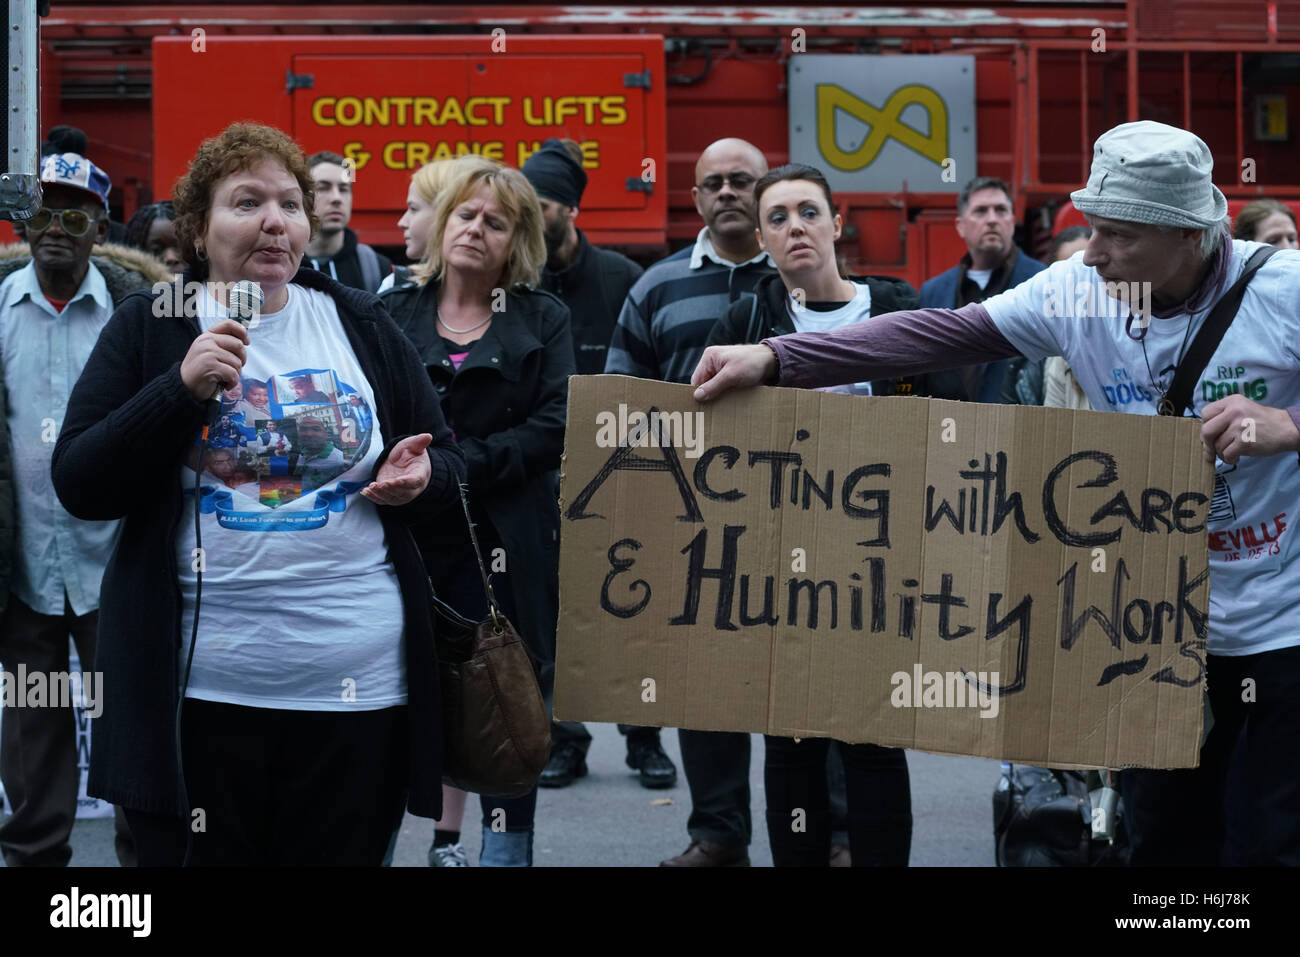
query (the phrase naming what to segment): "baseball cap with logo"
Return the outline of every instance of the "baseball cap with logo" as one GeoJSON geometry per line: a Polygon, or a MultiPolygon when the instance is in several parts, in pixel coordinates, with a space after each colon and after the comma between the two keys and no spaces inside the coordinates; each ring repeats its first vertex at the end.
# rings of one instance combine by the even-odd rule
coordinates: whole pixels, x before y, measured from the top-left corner
{"type": "Polygon", "coordinates": [[[84,156],[74,153],[61,153],[47,156],[41,161],[40,180],[42,184],[59,185],[74,188],[93,195],[108,209],[108,196],[111,189],[111,182],[108,175],[84,156]]]}

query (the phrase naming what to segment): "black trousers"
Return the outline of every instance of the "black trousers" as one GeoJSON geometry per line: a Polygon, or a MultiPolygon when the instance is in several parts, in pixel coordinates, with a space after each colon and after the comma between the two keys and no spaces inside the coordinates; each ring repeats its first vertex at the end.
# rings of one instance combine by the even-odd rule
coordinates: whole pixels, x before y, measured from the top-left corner
{"type": "Polygon", "coordinates": [[[343,712],[281,710],[245,707],[190,698],[184,703],[182,736],[186,784],[192,813],[190,821],[128,809],[127,817],[136,840],[140,866],[179,866],[185,857],[187,832],[192,834],[191,866],[378,866],[404,810],[410,759],[406,707],[343,712]]]}
{"type": "Polygon", "coordinates": [[[1229,860],[1246,864],[1300,866],[1300,645],[1249,656],[1207,655],[1206,683],[1215,722],[1201,751],[1199,768],[1174,770],[1125,770],[1121,777],[1134,865],[1218,865],[1229,860]],[[1242,772],[1241,787],[1230,806],[1236,816],[1230,829],[1226,816],[1229,771],[1238,748],[1237,762],[1242,772]],[[1246,846],[1230,858],[1226,855],[1225,834],[1237,832],[1246,846]]]}
{"type": "MultiPolygon", "coordinates": [[[[80,781],[76,727],[72,709],[49,701],[45,707],[7,708],[0,729],[0,778],[14,813],[0,828],[0,850],[8,866],[67,866],[73,853],[69,841],[74,822],[80,781]]],[[[40,614],[11,594],[0,628],[0,664],[15,677],[21,664],[28,673],[63,673],[69,669],[68,636],[72,637],[84,672],[93,670],[98,612],[76,617],[66,600],[63,615],[40,614]]],[[[124,814],[117,808],[115,845],[122,866],[134,866],[135,853],[124,814]]]]}
{"type": "MultiPolygon", "coordinates": [[[[820,738],[795,740],[765,735],[766,750],[765,771],[768,832],[775,866],[828,866],[833,824],[826,769],[830,739],[820,738]]],[[[843,764],[847,792],[849,843],[853,866],[906,866],[909,858],[912,827],[909,774],[903,749],[837,742],[843,764]]]]}
{"type": "MultiPolygon", "coordinates": [[[[577,745],[585,756],[589,748],[592,740],[591,734],[581,722],[552,721],[552,751],[565,744],[577,745]]],[[[647,727],[617,724],[620,733],[628,737],[629,745],[638,741],[659,741],[660,728],[654,727],[647,727]]]]}
{"type": "Polygon", "coordinates": [[[751,745],[749,733],[699,731],[679,729],[679,738],[683,767],[691,794],[692,808],[688,821],[688,833],[692,840],[732,845],[749,846],[752,836],[749,778],[751,745]]]}

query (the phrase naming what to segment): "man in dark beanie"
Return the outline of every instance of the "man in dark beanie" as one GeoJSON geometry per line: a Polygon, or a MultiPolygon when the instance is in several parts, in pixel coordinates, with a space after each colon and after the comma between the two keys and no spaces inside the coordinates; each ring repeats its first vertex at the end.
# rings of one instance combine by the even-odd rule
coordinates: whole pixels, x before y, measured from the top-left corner
{"type": "Polygon", "coordinates": [[[574,224],[588,178],[581,165],[581,149],[571,140],[550,139],[523,164],[522,171],[538,195],[542,209],[548,258],[539,286],[561,298],[570,308],[578,374],[599,374],[603,372],[607,349],[627,292],[644,270],[622,254],[592,246],[574,224]]]}
{"type": "MultiPolygon", "coordinates": [[[[570,309],[577,373],[602,374],[610,340],[626,295],[643,271],[640,266],[618,253],[592,246],[574,223],[587,182],[579,146],[571,140],[550,139],[523,164],[522,171],[538,195],[543,214],[548,259],[539,286],[561,298],[570,309]]],[[[585,758],[592,737],[581,723],[562,722],[552,726],[552,755],[538,782],[543,787],[564,787],[587,773],[585,758]]],[[[627,764],[639,772],[642,785],[649,788],[671,787],[676,781],[676,769],[661,747],[658,728],[620,727],[628,742],[627,764]]]]}

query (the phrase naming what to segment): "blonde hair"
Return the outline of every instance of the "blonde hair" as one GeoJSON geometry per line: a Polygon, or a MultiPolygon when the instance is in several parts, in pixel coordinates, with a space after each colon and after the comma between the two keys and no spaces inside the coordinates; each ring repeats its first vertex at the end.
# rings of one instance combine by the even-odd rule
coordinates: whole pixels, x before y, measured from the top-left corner
{"type": "Polygon", "coordinates": [[[433,279],[440,280],[444,270],[442,242],[447,222],[453,211],[485,185],[489,186],[494,200],[502,207],[513,228],[508,255],[499,281],[508,291],[519,284],[534,285],[546,260],[541,208],[531,184],[518,170],[499,166],[480,157],[467,156],[442,164],[448,167],[448,175],[437,194],[433,223],[428,239],[425,259],[411,268],[411,276],[422,285],[433,279]]]}
{"type": "Polygon", "coordinates": [[[456,164],[461,160],[481,160],[481,157],[451,158],[433,161],[422,166],[411,175],[411,182],[420,198],[426,203],[433,205],[436,201],[456,168],[456,164]]]}

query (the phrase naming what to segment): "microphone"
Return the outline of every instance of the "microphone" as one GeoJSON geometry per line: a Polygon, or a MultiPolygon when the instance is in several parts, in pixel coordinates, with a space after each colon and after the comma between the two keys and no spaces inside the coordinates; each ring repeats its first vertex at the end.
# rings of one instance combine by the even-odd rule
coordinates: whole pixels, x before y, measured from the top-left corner
{"type": "MultiPolygon", "coordinates": [[[[260,314],[260,310],[264,302],[264,294],[259,283],[249,280],[239,280],[230,288],[227,311],[228,317],[238,322],[247,330],[255,325],[260,314]]],[[[223,387],[218,385],[210,401],[208,425],[214,425],[217,419],[223,387]]]]}
{"type": "Polygon", "coordinates": [[[238,280],[231,289],[229,295],[228,313],[229,317],[239,322],[246,328],[254,325],[264,301],[264,295],[259,283],[249,280],[238,280]]]}

